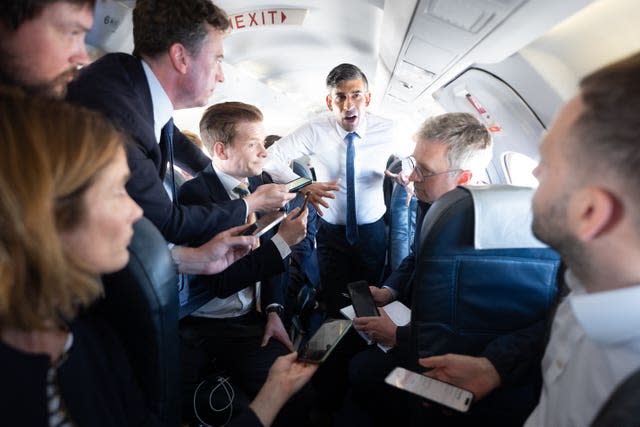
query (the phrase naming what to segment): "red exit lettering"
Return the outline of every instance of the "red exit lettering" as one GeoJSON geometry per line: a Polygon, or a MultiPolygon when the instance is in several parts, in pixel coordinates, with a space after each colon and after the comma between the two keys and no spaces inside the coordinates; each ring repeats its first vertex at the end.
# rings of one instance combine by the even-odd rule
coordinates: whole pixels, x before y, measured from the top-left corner
{"type": "Polygon", "coordinates": [[[306,10],[301,10],[287,9],[283,10],[277,9],[265,9],[263,10],[250,11],[231,15],[229,17],[229,22],[232,29],[244,29],[254,27],[272,25],[283,25],[287,21],[289,17],[287,13],[293,11],[294,15],[294,22],[287,22],[285,24],[301,24],[306,14],[306,10]]]}

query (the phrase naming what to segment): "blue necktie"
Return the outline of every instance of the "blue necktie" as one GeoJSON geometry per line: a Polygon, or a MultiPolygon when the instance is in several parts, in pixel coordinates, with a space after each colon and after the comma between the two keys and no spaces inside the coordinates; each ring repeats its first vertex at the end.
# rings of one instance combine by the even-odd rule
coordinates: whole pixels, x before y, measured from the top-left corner
{"type": "Polygon", "coordinates": [[[348,243],[352,245],[358,240],[358,232],[356,214],[355,189],[355,176],[354,167],[355,153],[354,140],[357,134],[354,132],[349,132],[346,137],[347,148],[346,161],[347,210],[346,221],[346,238],[348,243]]]}
{"type": "Polygon", "coordinates": [[[170,165],[171,180],[172,198],[173,202],[177,204],[177,197],[174,165],[174,161],[173,138],[174,128],[173,119],[171,118],[165,125],[162,129],[161,136],[161,140],[164,140],[168,154],[168,157],[170,165]]]}

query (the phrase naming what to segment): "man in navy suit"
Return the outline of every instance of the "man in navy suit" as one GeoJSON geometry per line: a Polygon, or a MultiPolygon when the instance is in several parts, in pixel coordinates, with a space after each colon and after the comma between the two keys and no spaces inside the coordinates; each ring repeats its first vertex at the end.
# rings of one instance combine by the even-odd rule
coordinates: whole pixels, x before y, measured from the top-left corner
{"type": "MultiPolygon", "coordinates": [[[[249,210],[263,212],[280,208],[294,196],[287,193],[285,186],[274,184],[262,187],[245,200],[234,200],[216,204],[185,206],[173,201],[162,185],[168,163],[177,165],[193,175],[205,168],[210,160],[173,125],[172,115],[174,110],[205,105],[212,94],[216,84],[224,80],[221,64],[223,56],[222,39],[229,25],[226,13],[207,0],[163,1],[139,0],[133,12],[134,38],[134,56],[118,53],[106,55],[83,70],[77,80],[69,86],[68,100],[102,112],[133,139],[127,150],[131,178],[127,185],[128,192],[143,209],[145,214],[159,229],[168,241],[178,245],[207,240],[220,231],[242,223],[249,210]]],[[[171,251],[177,263],[181,264],[193,249],[176,246],[171,251]]]]}
{"type": "MultiPolygon", "coordinates": [[[[306,235],[307,209],[298,216],[300,210],[296,207],[274,231],[265,233],[261,238],[259,247],[222,273],[211,276],[199,276],[191,283],[192,291],[205,286],[213,297],[181,321],[181,333],[184,339],[183,370],[186,392],[195,387],[207,371],[206,361],[215,358],[219,366],[228,370],[233,380],[253,398],[266,379],[269,368],[277,357],[294,350],[282,321],[287,277],[286,271],[292,247],[303,240],[306,235]],[[261,282],[261,299],[255,294],[255,284],[261,282]]],[[[200,121],[200,130],[204,144],[212,155],[212,164],[181,187],[179,197],[181,203],[188,204],[217,203],[240,199],[259,189],[263,182],[262,167],[266,155],[262,113],[254,106],[238,102],[227,102],[208,107],[200,121]]],[[[250,211],[246,219],[251,222],[256,212],[250,211]]]]}

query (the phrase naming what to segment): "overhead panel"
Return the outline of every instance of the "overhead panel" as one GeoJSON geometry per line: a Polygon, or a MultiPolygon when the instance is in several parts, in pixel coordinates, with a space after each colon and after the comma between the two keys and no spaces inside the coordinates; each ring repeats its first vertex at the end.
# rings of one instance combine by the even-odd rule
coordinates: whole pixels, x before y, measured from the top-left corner
{"type": "Polygon", "coordinates": [[[520,6],[525,0],[420,0],[398,60],[387,93],[406,102],[413,102],[441,74],[447,70],[520,6]],[[401,73],[406,64],[419,68],[423,73],[401,73]],[[424,76],[431,76],[426,80],[424,76]],[[411,78],[418,75],[417,79],[411,78]]]}

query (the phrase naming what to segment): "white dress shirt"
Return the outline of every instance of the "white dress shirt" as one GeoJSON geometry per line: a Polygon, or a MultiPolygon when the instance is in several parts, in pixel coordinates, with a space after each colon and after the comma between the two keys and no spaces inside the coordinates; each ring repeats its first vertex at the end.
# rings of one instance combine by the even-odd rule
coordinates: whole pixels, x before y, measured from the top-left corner
{"type": "Polygon", "coordinates": [[[147,63],[143,60],[141,60],[142,66],[149,86],[153,108],[154,124],[154,130],[157,142],[159,143],[161,138],[161,130],[172,117],[174,111],[172,102],[166,93],[161,84],[147,63]]]}
{"type": "Polygon", "coordinates": [[[573,291],[559,306],[553,321],[551,336],[542,362],[543,386],[539,403],[526,422],[525,427],[550,426],[556,427],[573,426],[588,426],[617,385],[640,366],[640,286],[636,286],[603,292],[587,293],[574,275],[569,270],[566,275],[566,283],[573,291]]]}
{"type": "MultiPolygon", "coordinates": [[[[329,223],[342,225],[346,223],[346,144],[345,139],[347,132],[338,123],[332,112],[321,116],[305,124],[290,134],[282,138],[269,148],[264,168],[276,182],[287,182],[298,177],[289,167],[289,161],[308,154],[315,169],[317,180],[321,182],[331,181],[340,177],[339,187],[340,191],[335,193],[336,199],[328,199],[329,208],[325,210],[323,219],[329,223]]],[[[385,209],[382,185],[388,157],[394,153],[393,124],[390,120],[367,113],[360,118],[361,122],[356,130],[354,171],[355,175],[356,215],[357,223],[361,225],[375,222],[384,215],[385,209]]]]}
{"type": "MultiPolygon", "coordinates": [[[[239,317],[251,311],[255,297],[254,286],[248,286],[243,289],[225,298],[214,298],[210,300],[191,314],[193,316],[215,318],[222,318],[239,317]]],[[[240,198],[233,190],[240,182],[235,178],[223,172],[212,165],[215,171],[231,200],[240,198]]],[[[288,255],[292,252],[289,247],[280,236],[276,234],[271,239],[276,246],[283,260],[288,255]]]]}

